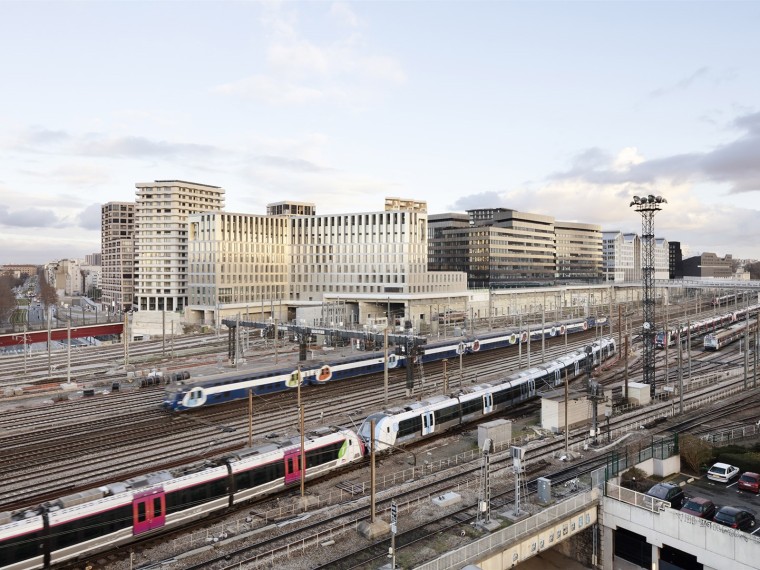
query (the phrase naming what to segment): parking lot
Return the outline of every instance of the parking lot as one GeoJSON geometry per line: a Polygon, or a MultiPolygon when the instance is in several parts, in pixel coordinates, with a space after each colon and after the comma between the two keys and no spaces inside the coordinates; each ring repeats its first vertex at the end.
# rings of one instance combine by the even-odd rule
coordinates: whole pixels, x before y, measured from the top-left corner
{"type": "Polygon", "coordinates": [[[732,506],[744,508],[754,514],[757,521],[754,528],[749,532],[760,537],[760,495],[740,490],[737,487],[739,477],[734,477],[729,484],[712,481],[704,477],[692,479],[684,477],[671,481],[678,483],[685,481],[683,488],[686,497],[702,497],[710,500],[719,508],[723,506],[732,506]]]}

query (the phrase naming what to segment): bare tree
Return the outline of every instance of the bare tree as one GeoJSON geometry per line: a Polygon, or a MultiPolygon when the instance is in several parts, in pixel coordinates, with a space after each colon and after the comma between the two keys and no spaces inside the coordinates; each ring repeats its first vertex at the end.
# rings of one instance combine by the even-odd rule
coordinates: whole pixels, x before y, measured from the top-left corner
{"type": "Polygon", "coordinates": [[[0,323],[10,321],[10,319],[17,307],[17,302],[16,297],[13,291],[13,279],[8,276],[0,276],[0,323]]]}
{"type": "Polygon", "coordinates": [[[746,265],[746,269],[750,274],[750,279],[755,280],[760,279],[760,262],[755,262],[746,265]]]}
{"type": "Polygon", "coordinates": [[[40,293],[40,299],[45,308],[58,303],[58,296],[54,287],[49,284],[46,279],[43,270],[38,274],[40,293]]]}
{"type": "Polygon", "coordinates": [[[711,445],[703,439],[690,435],[679,435],[679,441],[680,455],[681,459],[694,473],[699,474],[703,465],[713,456],[713,450],[711,445]]]}

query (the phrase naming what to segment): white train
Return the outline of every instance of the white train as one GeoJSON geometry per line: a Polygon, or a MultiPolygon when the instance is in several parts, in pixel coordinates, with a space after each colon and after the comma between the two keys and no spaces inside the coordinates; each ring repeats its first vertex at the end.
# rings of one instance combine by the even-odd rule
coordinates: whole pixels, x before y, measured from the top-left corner
{"type": "Polygon", "coordinates": [[[400,408],[395,408],[372,414],[360,426],[359,435],[368,446],[372,436],[371,421],[375,422],[375,451],[385,451],[406,443],[417,440],[507,409],[535,397],[541,388],[553,389],[563,383],[565,377],[574,378],[585,372],[588,359],[592,358],[592,365],[597,365],[615,354],[615,342],[611,337],[605,337],[599,342],[593,343],[590,357],[583,351],[576,351],[559,359],[512,375],[504,380],[470,387],[458,395],[434,397],[422,402],[415,402],[400,408]]]}

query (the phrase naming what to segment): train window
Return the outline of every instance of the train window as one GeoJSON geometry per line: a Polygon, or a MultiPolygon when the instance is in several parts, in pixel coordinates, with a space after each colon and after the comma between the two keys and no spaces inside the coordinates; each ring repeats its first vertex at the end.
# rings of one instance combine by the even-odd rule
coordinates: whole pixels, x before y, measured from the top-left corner
{"type": "Polygon", "coordinates": [[[458,419],[459,413],[458,405],[457,404],[435,411],[435,416],[436,424],[440,424],[449,422],[458,419]]]}
{"type": "Polygon", "coordinates": [[[463,415],[471,414],[477,412],[482,411],[482,398],[476,398],[471,400],[463,402],[462,405],[462,411],[463,415]]]}
{"type": "Polygon", "coordinates": [[[30,533],[4,540],[0,544],[0,560],[8,564],[13,564],[41,554],[39,545],[42,535],[42,531],[38,531],[30,533]]]}
{"type": "Polygon", "coordinates": [[[313,467],[332,461],[337,459],[341,448],[343,445],[343,441],[340,441],[312,450],[306,452],[306,465],[307,469],[313,467]]]}
{"type": "Polygon", "coordinates": [[[57,550],[81,542],[109,534],[132,526],[133,520],[132,505],[130,504],[55,526],[51,530],[51,550],[57,550]]]}
{"type": "Polygon", "coordinates": [[[159,517],[162,515],[162,497],[156,497],[153,501],[153,514],[154,518],[159,517]]]}
{"type": "Polygon", "coordinates": [[[142,502],[137,504],[137,521],[138,523],[143,522],[146,520],[146,507],[145,503],[142,503],[142,502]]]}
{"type": "Polygon", "coordinates": [[[422,430],[422,424],[420,416],[416,416],[399,422],[397,437],[401,437],[414,434],[422,430]]]}

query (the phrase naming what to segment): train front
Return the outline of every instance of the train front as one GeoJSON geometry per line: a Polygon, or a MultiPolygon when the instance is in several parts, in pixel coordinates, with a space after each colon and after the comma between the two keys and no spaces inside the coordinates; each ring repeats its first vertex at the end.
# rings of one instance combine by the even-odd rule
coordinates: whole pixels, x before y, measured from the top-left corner
{"type": "Polygon", "coordinates": [[[183,403],[188,393],[188,386],[181,380],[172,379],[165,387],[162,408],[167,411],[179,411],[187,409],[183,403]]]}
{"type": "Polygon", "coordinates": [[[388,426],[389,417],[386,413],[380,412],[370,415],[364,420],[359,429],[358,435],[364,443],[365,449],[365,453],[368,454],[372,451],[372,444],[371,423],[373,420],[375,424],[374,445],[374,452],[380,452],[392,447],[395,442],[395,430],[385,430],[385,434],[383,428],[388,426]],[[389,438],[394,440],[389,442],[389,438]]]}

